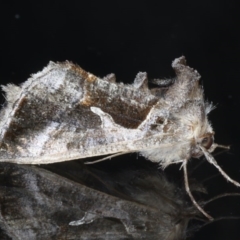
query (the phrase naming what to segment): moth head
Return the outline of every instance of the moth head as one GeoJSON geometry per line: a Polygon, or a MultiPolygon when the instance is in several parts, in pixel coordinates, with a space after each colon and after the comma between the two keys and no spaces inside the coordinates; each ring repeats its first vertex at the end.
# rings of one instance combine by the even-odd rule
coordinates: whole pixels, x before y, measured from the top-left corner
{"type": "Polygon", "coordinates": [[[191,156],[195,158],[199,158],[200,157],[204,154],[202,150],[203,147],[207,152],[212,153],[214,150],[217,146],[218,145],[214,143],[214,132],[210,123],[208,119],[208,114],[214,107],[210,104],[206,102],[201,102],[196,105],[192,105],[192,111],[191,118],[189,117],[190,121],[188,123],[191,130],[192,143],[191,156]]]}
{"type": "Polygon", "coordinates": [[[214,140],[214,132],[207,132],[207,133],[199,137],[193,142],[195,142],[194,146],[195,145],[192,149],[191,157],[198,158],[202,156],[203,154],[202,150],[201,146],[202,147],[208,151],[209,152],[210,152],[214,151],[215,147],[214,140]]]}
{"type": "Polygon", "coordinates": [[[189,101],[181,110],[177,115],[177,118],[180,124],[178,124],[182,127],[181,136],[180,136],[183,140],[183,136],[190,142],[191,146],[190,155],[195,158],[198,158],[203,155],[202,146],[206,151],[211,152],[215,149],[214,138],[214,132],[210,123],[207,116],[209,112],[213,109],[212,105],[201,99],[197,101],[189,101]]]}

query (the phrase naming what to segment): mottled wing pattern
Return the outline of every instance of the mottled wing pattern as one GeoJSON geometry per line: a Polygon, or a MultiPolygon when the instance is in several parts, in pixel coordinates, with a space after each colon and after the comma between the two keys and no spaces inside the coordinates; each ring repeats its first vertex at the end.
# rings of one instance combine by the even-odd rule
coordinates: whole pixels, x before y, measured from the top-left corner
{"type": "Polygon", "coordinates": [[[57,64],[50,62],[50,64],[40,72],[34,75],[19,87],[11,84],[3,87],[3,89],[6,93],[7,105],[1,112],[0,128],[1,140],[0,161],[12,161],[22,163],[35,163],[35,159],[42,160],[42,163],[54,162],[105,154],[109,154],[121,151],[127,151],[123,148],[133,139],[136,140],[140,131],[135,129],[142,123],[153,106],[159,99],[151,93],[146,85],[147,81],[146,74],[142,73],[138,74],[133,85],[127,87],[122,84],[116,84],[113,79],[108,77],[101,79],[68,62],[57,64]]]}

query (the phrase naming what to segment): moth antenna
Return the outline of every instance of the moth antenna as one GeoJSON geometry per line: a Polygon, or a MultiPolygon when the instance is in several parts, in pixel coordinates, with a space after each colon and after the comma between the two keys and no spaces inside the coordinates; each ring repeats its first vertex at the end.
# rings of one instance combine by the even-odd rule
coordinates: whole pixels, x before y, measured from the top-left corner
{"type": "MultiPolygon", "coordinates": [[[[216,218],[212,221],[211,222],[207,222],[201,226],[198,230],[199,230],[205,226],[213,223],[214,222],[220,221],[223,220],[239,220],[240,218],[240,217],[236,216],[223,216],[225,217],[220,217],[216,218]]],[[[225,193],[214,197],[209,200],[204,202],[204,206],[205,206],[210,203],[216,200],[224,197],[233,196],[240,196],[240,193],[225,193]]]]}
{"type": "Polygon", "coordinates": [[[184,161],[182,165],[183,166],[184,174],[184,182],[186,191],[190,198],[193,203],[200,212],[210,220],[212,221],[213,219],[209,214],[205,212],[201,206],[197,203],[192,194],[189,186],[187,171],[187,161],[184,161]]]}
{"type": "Polygon", "coordinates": [[[215,166],[225,179],[226,179],[230,182],[234,184],[235,186],[240,187],[240,183],[239,183],[228,176],[229,175],[225,172],[223,170],[217,163],[215,159],[213,157],[204,147],[200,146],[199,146],[204,154],[206,158],[207,161],[215,166]]]}
{"type": "Polygon", "coordinates": [[[207,177],[200,182],[204,183],[207,182],[219,176],[220,174],[218,171],[217,173],[212,175],[208,177],[207,177]]]}
{"type": "MultiPolygon", "coordinates": [[[[196,227],[191,229],[193,231],[198,231],[208,225],[211,224],[224,220],[239,220],[240,218],[240,217],[236,217],[229,216],[225,217],[220,217],[216,218],[211,221],[206,222],[202,225],[200,227],[196,227]]],[[[202,219],[198,219],[196,220],[202,221],[202,219]]]]}
{"type": "Polygon", "coordinates": [[[210,203],[216,200],[224,197],[233,196],[240,196],[240,193],[223,193],[225,194],[221,194],[217,196],[216,196],[205,202],[204,201],[204,206],[205,206],[210,203]]]}
{"type": "Polygon", "coordinates": [[[130,152],[118,152],[120,153],[113,154],[111,155],[97,160],[88,162],[84,162],[84,164],[93,164],[104,161],[109,159],[110,161],[111,159],[111,158],[115,157],[129,153],[132,153],[130,152]]]}

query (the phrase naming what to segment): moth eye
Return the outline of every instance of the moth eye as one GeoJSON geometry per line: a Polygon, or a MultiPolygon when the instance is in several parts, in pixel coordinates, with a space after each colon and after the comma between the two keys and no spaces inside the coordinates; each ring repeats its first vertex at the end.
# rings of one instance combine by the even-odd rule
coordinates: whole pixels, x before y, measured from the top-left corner
{"type": "Polygon", "coordinates": [[[164,119],[160,117],[158,117],[155,122],[155,123],[151,125],[151,129],[154,130],[160,125],[162,125],[164,123],[164,119]]]}
{"type": "Polygon", "coordinates": [[[204,148],[208,149],[212,146],[213,142],[213,138],[212,134],[210,134],[206,136],[202,139],[201,144],[204,148]]]}

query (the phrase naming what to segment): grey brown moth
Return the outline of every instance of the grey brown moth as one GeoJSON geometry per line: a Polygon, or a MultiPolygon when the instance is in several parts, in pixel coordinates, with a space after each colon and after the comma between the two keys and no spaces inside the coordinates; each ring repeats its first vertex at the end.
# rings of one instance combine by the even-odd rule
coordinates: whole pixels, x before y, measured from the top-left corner
{"type": "Polygon", "coordinates": [[[149,90],[148,85],[147,73],[138,73],[132,85],[125,85],[121,83],[116,83],[114,73],[102,79],[95,76],[85,71],[80,67],[69,62],[61,63],[51,63],[39,73],[35,74],[20,86],[10,84],[2,87],[6,94],[6,104],[0,114],[0,161],[22,164],[43,164],[59,162],[96,156],[109,155],[104,159],[131,152],[138,152],[152,162],[157,162],[163,168],[176,163],[181,163],[184,170],[185,184],[186,190],[196,207],[207,217],[211,218],[197,203],[194,199],[189,188],[186,164],[192,157],[198,158],[204,155],[209,162],[214,165],[227,180],[240,187],[240,184],[229,177],[220,167],[211,155],[215,148],[221,146],[214,142],[214,133],[207,117],[213,106],[204,101],[203,89],[199,83],[200,76],[197,71],[187,66],[185,58],[181,57],[173,61],[172,66],[176,74],[175,79],[170,81],[162,80],[154,80],[158,87],[149,90]]]}

